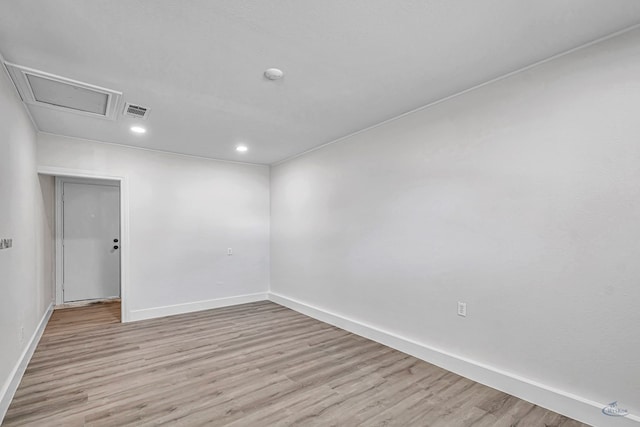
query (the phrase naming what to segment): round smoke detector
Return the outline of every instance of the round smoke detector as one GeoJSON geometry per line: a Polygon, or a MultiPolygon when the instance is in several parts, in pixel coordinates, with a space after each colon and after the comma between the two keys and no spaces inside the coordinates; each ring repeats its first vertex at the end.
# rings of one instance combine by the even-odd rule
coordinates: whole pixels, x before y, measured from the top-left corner
{"type": "Polygon", "coordinates": [[[277,68],[268,68],[264,73],[264,75],[267,79],[272,80],[277,80],[282,79],[284,75],[283,71],[277,68]]]}

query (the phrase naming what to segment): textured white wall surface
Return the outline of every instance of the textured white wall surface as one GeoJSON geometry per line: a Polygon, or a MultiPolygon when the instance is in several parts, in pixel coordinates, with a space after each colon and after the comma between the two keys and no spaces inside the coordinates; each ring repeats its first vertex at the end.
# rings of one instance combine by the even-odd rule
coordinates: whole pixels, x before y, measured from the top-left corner
{"type": "MultiPolygon", "coordinates": [[[[15,368],[53,298],[52,265],[52,253],[44,251],[47,245],[51,247],[51,236],[45,212],[45,204],[36,171],[36,132],[4,70],[0,69],[0,238],[13,238],[13,247],[0,250],[0,400],[4,397],[15,368]]],[[[0,420],[3,415],[5,400],[0,407],[0,420]]]]}
{"type": "Polygon", "coordinates": [[[38,270],[43,276],[44,283],[50,286],[52,298],[55,299],[55,223],[55,180],[54,176],[38,175],[44,212],[44,215],[39,215],[41,223],[40,241],[37,246],[40,253],[38,258],[42,263],[38,270]]]}
{"type": "Polygon", "coordinates": [[[129,261],[130,269],[127,308],[132,311],[205,301],[267,291],[269,278],[269,167],[216,161],[136,149],[39,133],[38,140],[38,166],[53,167],[88,171],[105,175],[126,177],[129,187],[129,224],[130,234],[129,261]],[[233,256],[227,256],[227,248],[233,248],[233,256]]]}
{"type": "Polygon", "coordinates": [[[640,31],[635,30],[410,114],[271,168],[271,291],[502,370],[598,402],[616,401],[634,413],[640,413],[640,261],[640,31]],[[455,315],[458,300],[468,303],[467,318],[455,315]]]}

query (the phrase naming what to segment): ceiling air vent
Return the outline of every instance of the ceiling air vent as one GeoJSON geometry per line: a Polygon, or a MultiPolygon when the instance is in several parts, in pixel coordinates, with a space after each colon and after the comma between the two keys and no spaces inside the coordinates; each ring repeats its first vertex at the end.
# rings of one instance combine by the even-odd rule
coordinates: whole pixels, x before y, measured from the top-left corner
{"type": "Polygon", "coordinates": [[[126,103],[125,105],[124,114],[125,116],[140,119],[147,119],[150,111],[150,109],[142,106],[126,103]]]}
{"type": "Polygon", "coordinates": [[[115,121],[122,93],[112,90],[62,77],[41,71],[5,62],[8,71],[22,99],[26,104],[39,106],[51,109],[79,114],[92,117],[104,118],[115,121]]]}

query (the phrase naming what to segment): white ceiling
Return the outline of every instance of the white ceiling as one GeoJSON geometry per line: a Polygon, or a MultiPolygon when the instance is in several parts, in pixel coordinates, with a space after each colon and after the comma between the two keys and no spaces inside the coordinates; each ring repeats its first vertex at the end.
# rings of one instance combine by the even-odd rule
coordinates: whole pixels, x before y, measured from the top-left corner
{"type": "Polygon", "coordinates": [[[133,135],[128,129],[136,120],[121,117],[114,122],[29,105],[40,131],[200,156],[257,163],[272,163],[323,144],[640,22],[640,0],[273,0],[269,1],[229,0],[55,0],[0,0],[0,50],[7,61],[125,93],[123,100],[152,108],[145,135],[133,135]],[[284,69],[286,78],[276,82],[264,79],[262,73],[269,66],[284,69]],[[250,148],[247,153],[236,153],[235,146],[242,142],[250,148]]]}

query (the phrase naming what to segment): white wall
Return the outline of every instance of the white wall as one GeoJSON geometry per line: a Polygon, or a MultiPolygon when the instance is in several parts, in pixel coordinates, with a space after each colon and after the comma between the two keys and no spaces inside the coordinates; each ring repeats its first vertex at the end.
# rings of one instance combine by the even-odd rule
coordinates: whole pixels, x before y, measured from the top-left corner
{"type": "Polygon", "coordinates": [[[36,171],[36,157],[35,153],[36,133],[13,87],[4,70],[0,69],[0,238],[13,238],[13,248],[0,250],[0,421],[4,415],[15,387],[14,378],[23,354],[53,299],[53,283],[51,279],[51,254],[43,252],[43,245],[51,245],[51,237],[46,228],[46,217],[43,196],[36,171]]]}
{"type": "Polygon", "coordinates": [[[40,220],[39,229],[39,240],[36,245],[38,253],[37,259],[42,263],[37,270],[42,277],[41,280],[51,291],[52,300],[55,300],[55,219],[55,178],[51,176],[41,175],[38,176],[40,188],[43,212],[38,215],[40,220]]]}
{"type": "Polygon", "coordinates": [[[271,188],[272,218],[272,292],[501,370],[597,402],[616,401],[636,414],[640,414],[640,223],[640,31],[636,30],[439,103],[273,167],[271,188]],[[468,317],[456,316],[457,300],[468,303],[468,317]]]}
{"type": "Polygon", "coordinates": [[[129,186],[130,270],[127,307],[132,320],[214,307],[219,299],[267,292],[269,280],[269,167],[217,161],[131,148],[46,134],[38,134],[38,166],[83,170],[105,175],[126,177],[129,186]],[[234,255],[227,256],[228,247],[233,248],[234,255]]]}

